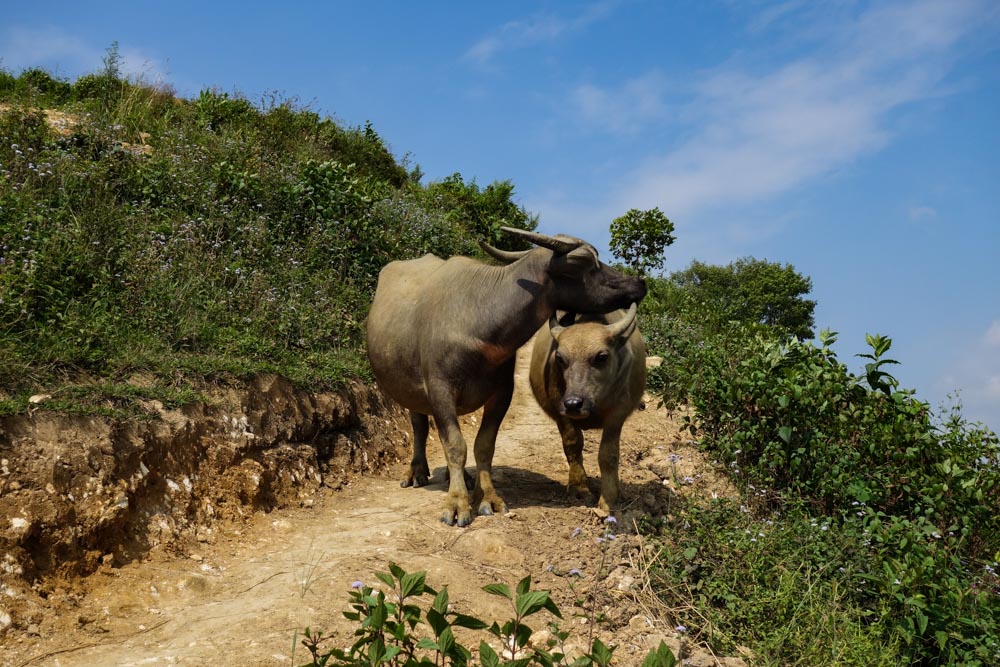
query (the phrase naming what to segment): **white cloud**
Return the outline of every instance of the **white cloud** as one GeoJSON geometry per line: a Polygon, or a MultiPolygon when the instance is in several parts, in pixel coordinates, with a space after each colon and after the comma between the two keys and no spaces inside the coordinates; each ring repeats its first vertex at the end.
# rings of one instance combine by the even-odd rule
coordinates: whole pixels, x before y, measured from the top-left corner
{"type": "Polygon", "coordinates": [[[994,347],[1000,347],[1000,320],[994,320],[988,330],[984,339],[987,345],[994,347]]]}
{"type": "MultiPolygon", "coordinates": [[[[95,46],[87,43],[75,36],[59,28],[49,27],[40,28],[10,27],[0,33],[0,65],[14,73],[33,67],[40,67],[55,74],[72,78],[101,70],[110,45],[95,46]]],[[[166,79],[165,68],[155,59],[133,47],[121,46],[119,50],[121,74],[131,79],[139,79],[152,84],[163,83],[166,79]]]]}
{"type": "Polygon", "coordinates": [[[654,71],[625,82],[618,90],[606,90],[590,84],[579,85],[573,92],[571,101],[580,116],[587,124],[616,133],[635,134],[651,121],[663,121],[669,114],[666,98],[668,87],[667,79],[658,72],[654,71]]]}
{"type": "Polygon", "coordinates": [[[993,375],[986,379],[984,392],[987,398],[992,399],[1000,400],[1000,375],[993,375]]]}
{"type": "Polygon", "coordinates": [[[908,215],[911,221],[920,221],[933,219],[937,217],[938,212],[934,207],[919,205],[921,206],[911,206],[908,211],[908,215]]]}
{"type": "Polygon", "coordinates": [[[74,76],[93,70],[100,66],[102,52],[60,29],[51,27],[39,28],[9,27],[0,34],[0,60],[5,68],[15,73],[31,67],[57,68],[63,73],[74,76]]]}
{"type": "MultiPolygon", "coordinates": [[[[809,53],[764,71],[753,71],[734,61],[704,73],[689,102],[673,112],[689,121],[683,130],[688,139],[672,150],[648,158],[625,178],[613,208],[659,206],[680,219],[715,206],[753,203],[787,191],[881,149],[892,137],[890,115],[904,105],[936,95],[963,38],[981,24],[984,4],[973,0],[965,2],[902,2],[885,4],[819,33],[826,36],[809,45],[809,53]]],[[[592,86],[578,88],[575,97],[580,117],[592,122],[603,114],[608,120],[628,106],[629,83],[616,92],[592,86]]],[[[646,87],[635,87],[646,94],[639,109],[605,125],[613,131],[665,115],[664,88],[647,85],[657,80],[650,75],[646,87]]]]}
{"type": "Polygon", "coordinates": [[[482,38],[466,51],[464,58],[485,64],[502,51],[525,48],[555,40],[568,34],[582,30],[591,24],[607,16],[618,3],[618,0],[604,0],[585,6],[577,16],[567,17],[545,14],[537,14],[527,19],[508,22],[490,34],[482,38]]]}

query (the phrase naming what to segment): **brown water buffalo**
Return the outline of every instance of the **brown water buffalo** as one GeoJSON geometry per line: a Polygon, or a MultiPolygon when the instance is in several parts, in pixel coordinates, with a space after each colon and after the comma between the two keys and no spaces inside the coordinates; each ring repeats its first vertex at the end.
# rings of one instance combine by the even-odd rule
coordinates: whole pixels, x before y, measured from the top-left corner
{"type": "Polygon", "coordinates": [[[621,310],[601,316],[584,317],[570,326],[562,326],[553,315],[548,326],[537,334],[533,349],[530,371],[530,384],[540,406],[557,423],[569,467],[568,490],[571,494],[591,498],[583,463],[583,430],[603,428],[598,456],[601,478],[601,489],[598,507],[608,511],[616,510],[619,498],[619,438],[624,421],[641,404],[646,380],[645,345],[636,325],[636,306],[634,302],[627,312],[621,310]]]}
{"type": "Polygon", "coordinates": [[[485,515],[508,510],[494,488],[491,471],[497,433],[513,393],[515,353],[557,309],[588,313],[607,312],[640,301],[647,291],[643,279],[625,275],[600,262],[594,246],[569,236],[551,236],[505,227],[505,232],[520,236],[539,246],[529,251],[507,252],[481,244],[490,255],[507,263],[502,266],[488,265],[463,256],[443,260],[432,255],[412,260],[392,262],[382,269],[367,324],[367,350],[377,383],[409,412],[414,433],[413,458],[403,486],[426,484],[430,475],[426,454],[429,415],[434,417],[444,449],[450,481],[442,521],[464,527],[471,522],[470,498],[464,477],[468,449],[456,417],[484,406],[482,422],[473,446],[477,471],[474,488],[479,513],[485,515]]]}

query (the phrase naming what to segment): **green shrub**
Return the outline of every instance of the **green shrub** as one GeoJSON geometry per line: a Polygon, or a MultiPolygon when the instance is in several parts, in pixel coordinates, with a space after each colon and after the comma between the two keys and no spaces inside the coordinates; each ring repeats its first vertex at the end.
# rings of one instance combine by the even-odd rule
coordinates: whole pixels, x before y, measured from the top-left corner
{"type": "Polygon", "coordinates": [[[838,538],[856,543],[863,536],[852,570],[860,576],[845,591],[843,601],[852,608],[876,607],[884,611],[880,621],[892,628],[885,641],[898,644],[905,659],[912,664],[987,664],[1000,658],[1000,598],[991,589],[1000,548],[1000,452],[996,435],[983,427],[967,424],[956,414],[940,425],[933,422],[927,405],[913,398],[912,392],[897,390],[898,382],[885,369],[890,339],[869,335],[870,352],[863,377],[852,375],[831,350],[836,334],[821,332],[819,346],[731,330],[728,339],[710,338],[692,354],[699,378],[688,386],[696,415],[690,426],[754,499],[751,507],[764,514],[804,503],[810,515],[822,518],[838,538]]]}
{"type": "MultiPolygon", "coordinates": [[[[566,666],[568,659],[562,648],[569,633],[560,630],[557,624],[550,622],[553,637],[545,647],[528,645],[534,630],[526,623],[529,618],[543,611],[561,619],[562,615],[547,591],[530,590],[531,575],[522,579],[513,591],[504,583],[489,584],[482,590],[510,601],[512,617],[501,625],[498,621],[490,624],[476,617],[455,612],[450,608],[447,587],[438,592],[426,584],[426,572],[408,573],[396,564],[390,563],[388,572],[375,573],[389,593],[356,582],[349,594],[352,611],[343,613],[346,618],[358,624],[354,634],[357,638],[349,649],[324,647],[330,638],[309,628],[305,629],[302,644],[310,654],[311,661],[301,667],[384,665],[399,667],[442,665],[464,666],[470,663],[473,653],[456,639],[454,628],[487,631],[510,655],[501,656],[485,640],[479,643],[479,663],[485,667],[566,666]],[[433,596],[432,603],[424,608],[417,602],[425,595],[433,596]],[[432,636],[420,636],[427,628],[432,636]]],[[[614,649],[595,637],[590,646],[590,652],[573,660],[573,667],[611,666],[614,649]]],[[[677,661],[662,641],[658,649],[650,651],[642,667],[673,667],[677,661]]]]}

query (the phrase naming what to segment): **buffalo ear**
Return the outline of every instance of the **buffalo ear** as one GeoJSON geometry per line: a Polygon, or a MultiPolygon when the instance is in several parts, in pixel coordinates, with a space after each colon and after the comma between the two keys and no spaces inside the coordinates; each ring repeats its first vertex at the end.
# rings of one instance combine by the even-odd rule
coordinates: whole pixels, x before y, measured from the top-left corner
{"type": "Polygon", "coordinates": [[[549,320],[549,331],[551,336],[554,341],[558,341],[559,336],[565,331],[566,327],[561,323],[554,313],[549,320]]]}
{"type": "Polygon", "coordinates": [[[601,268],[596,250],[585,244],[565,254],[554,254],[550,262],[550,269],[554,274],[569,275],[578,275],[601,268]]]}
{"type": "Polygon", "coordinates": [[[556,316],[558,323],[564,327],[572,326],[576,321],[577,313],[570,311],[557,311],[556,316]]]}
{"type": "Polygon", "coordinates": [[[631,336],[636,329],[637,323],[637,304],[633,302],[622,318],[613,323],[606,325],[606,329],[609,336],[616,340],[620,344],[624,344],[631,336]]]}

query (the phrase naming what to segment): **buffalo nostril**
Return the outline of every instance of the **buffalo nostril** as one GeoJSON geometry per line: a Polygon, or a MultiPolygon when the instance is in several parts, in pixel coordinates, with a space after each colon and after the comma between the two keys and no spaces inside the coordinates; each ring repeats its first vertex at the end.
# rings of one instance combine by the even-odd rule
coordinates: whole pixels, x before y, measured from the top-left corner
{"type": "Polygon", "coordinates": [[[569,397],[564,399],[563,404],[567,412],[574,413],[580,411],[583,405],[583,399],[576,397],[569,397]]]}

